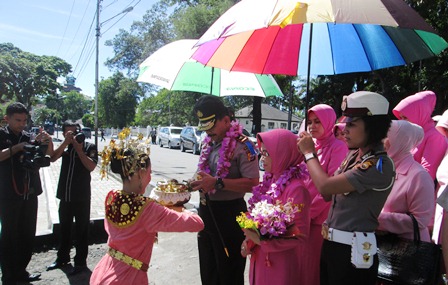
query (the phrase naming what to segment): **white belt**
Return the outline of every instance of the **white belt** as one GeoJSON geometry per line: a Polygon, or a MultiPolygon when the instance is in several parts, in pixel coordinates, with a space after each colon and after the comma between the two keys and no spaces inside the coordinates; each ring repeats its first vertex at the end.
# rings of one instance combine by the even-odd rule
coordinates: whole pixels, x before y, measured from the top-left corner
{"type": "Polygon", "coordinates": [[[330,241],[332,241],[352,246],[352,241],[354,234],[353,232],[349,232],[338,230],[333,228],[329,228],[328,233],[328,237],[326,238],[330,241]]]}

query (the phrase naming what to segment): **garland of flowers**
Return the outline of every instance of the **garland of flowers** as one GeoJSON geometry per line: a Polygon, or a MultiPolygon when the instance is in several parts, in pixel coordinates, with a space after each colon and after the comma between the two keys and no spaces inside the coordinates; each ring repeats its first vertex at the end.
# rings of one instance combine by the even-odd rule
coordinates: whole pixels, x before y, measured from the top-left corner
{"type": "Polygon", "coordinates": [[[253,209],[255,204],[259,202],[264,201],[271,204],[276,204],[277,197],[281,196],[285,188],[289,184],[291,179],[297,178],[301,178],[301,174],[305,172],[303,165],[293,166],[285,170],[275,182],[274,184],[273,180],[274,178],[272,173],[266,172],[263,177],[263,181],[258,185],[254,187],[252,192],[253,196],[248,200],[249,204],[249,212],[253,209]]]}
{"type": "MultiPolygon", "coordinates": [[[[216,176],[220,178],[224,178],[228,175],[231,164],[231,160],[234,151],[237,144],[237,139],[242,133],[242,127],[238,121],[232,121],[230,129],[226,133],[225,137],[222,141],[221,147],[219,151],[219,158],[217,164],[216,172],[216,176]]],[[[198,167],[200,171],[210,174],[211,170],[208,161],[212,148],[211,138],[208,136],[203,140],[204,146],[200,155],[198,167]]]]}

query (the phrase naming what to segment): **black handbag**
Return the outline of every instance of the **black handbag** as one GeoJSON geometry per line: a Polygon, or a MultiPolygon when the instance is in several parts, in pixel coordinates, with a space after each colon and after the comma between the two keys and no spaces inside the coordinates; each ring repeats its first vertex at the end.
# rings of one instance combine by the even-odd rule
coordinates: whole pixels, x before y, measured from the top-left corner
{"type": "Polygon", "coordinates": [[[403,239],[394,234],[381,235],[377,235],[378,259],[379,257],[378,279],[382,282],[387,284],[426,285],[439,284],[441,277],[440,271],[441,251],[441,246],[430,242],[424,242],[420,240],[420,233],[417,222],[414,216],[409,214],[413,221],[414,233],[414,240],[403,239]]]}

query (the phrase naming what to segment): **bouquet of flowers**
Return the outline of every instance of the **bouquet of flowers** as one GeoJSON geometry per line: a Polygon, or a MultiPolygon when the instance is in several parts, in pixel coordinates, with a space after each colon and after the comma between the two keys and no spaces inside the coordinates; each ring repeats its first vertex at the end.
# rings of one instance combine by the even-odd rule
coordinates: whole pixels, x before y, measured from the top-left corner
{"type": "Polygon", "coordinates": [[[266,200],[262,200],[253,204],[250,208],[249,212],[245,213],[242,212],[236,219],[241,228],[255,231],[260,237],[260,239],[283,238],[294,238],[301,234],[294,225],[294,220],[295,214],[301,212],[303,205],[293,204],[291,198],[288,202],[283,204],[280,200],[276,200],[274,203],[270,203],[266,200]]]}

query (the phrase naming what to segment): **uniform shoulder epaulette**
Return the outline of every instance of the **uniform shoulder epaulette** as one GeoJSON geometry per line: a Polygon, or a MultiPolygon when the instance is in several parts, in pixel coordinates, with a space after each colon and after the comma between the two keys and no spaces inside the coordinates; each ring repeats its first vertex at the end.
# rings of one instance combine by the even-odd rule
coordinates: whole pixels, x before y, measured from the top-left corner
{"type": "Polygon", "coordinates": [[[377,170],[381,172],[382,172],[382,158],[381,156],[387,155],[387,152],[383,151],[377,151],[363,159],[361,163],[355,166],[357,168],[363,171],[365,171],[372,167],[372,166],[376,166],[377,170]]]}
{"type": "Polygon", "coordinates": [[[244,144],[244,149],[246,152],[247,157],[249,161],[253,161],[257,157],[257,153],[255,149],[255,147],[248,137],[243,135],[240,135],[236,140],[244,144]]]}
{"type": "Polygon", "coordinates": [[[144,208],[152,199],[145,197],[141,195],[124,193],[123,191],[112,191],[107,194],[105,204],[106,216],[107,220],[117,227],[123,228],[131,225],[136,222],[144,208]]]}

